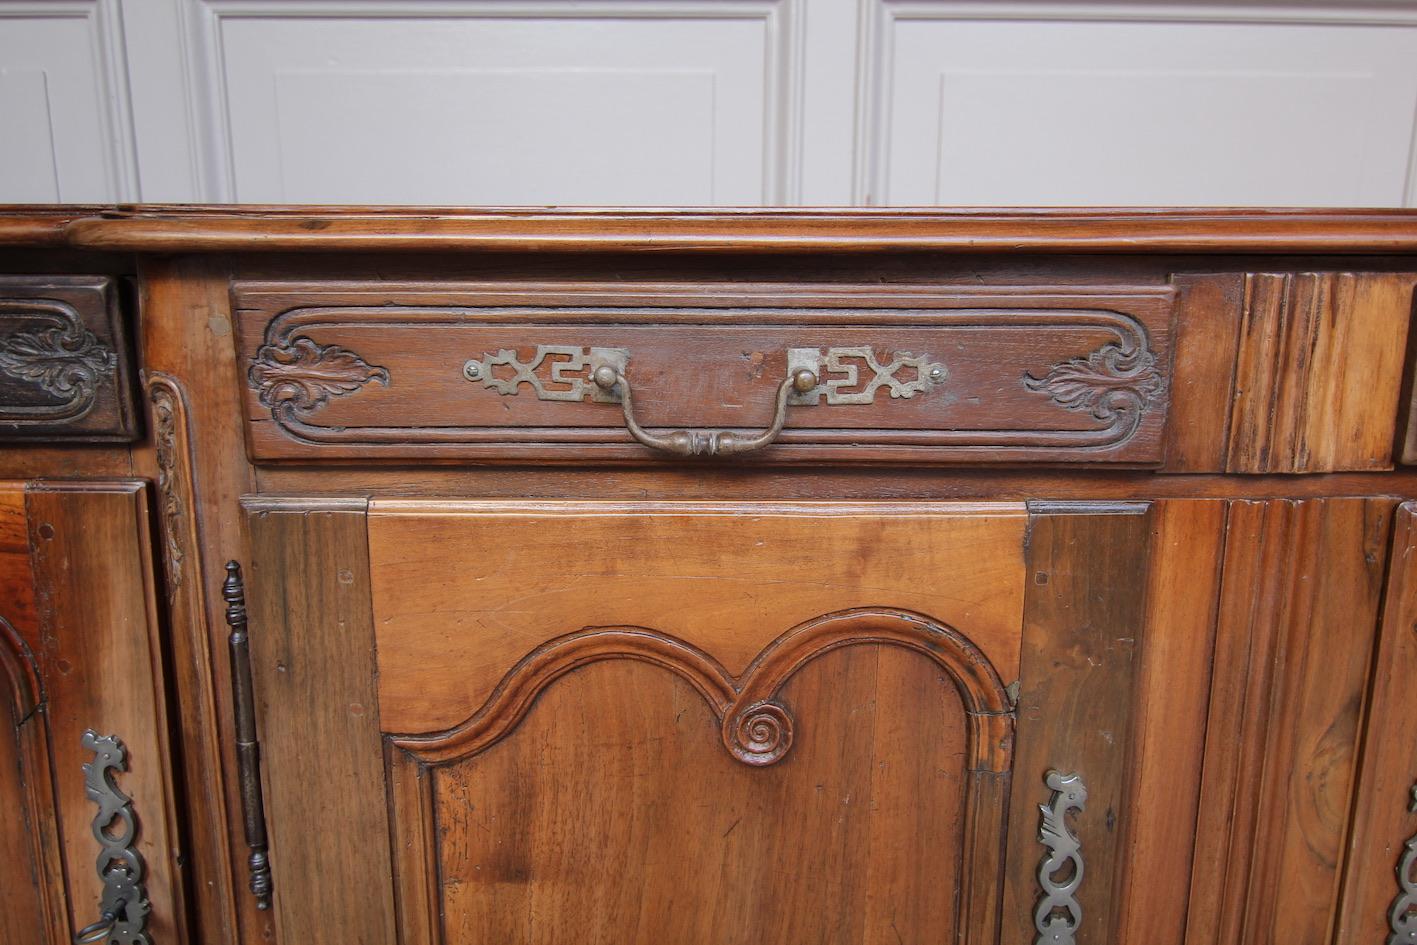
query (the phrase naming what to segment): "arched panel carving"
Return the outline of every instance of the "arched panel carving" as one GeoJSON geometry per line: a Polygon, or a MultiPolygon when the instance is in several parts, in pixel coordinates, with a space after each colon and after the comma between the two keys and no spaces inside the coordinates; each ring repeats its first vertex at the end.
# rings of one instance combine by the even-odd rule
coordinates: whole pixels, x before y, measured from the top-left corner
{"type": "MultiPolygon", "coordinates": [[[[525,656],[502,680],[484,705],[463,723],[438,733],[387,736],[400,928],[404,945],[429,945],[443,941],[444,823],[435,812],[449,800],[440,787],[440,768],[468,763],[516,731],[543,692],[574,670],[603,660],[648,663],[685,680],[710,709],[725,750],[737,761],[752,767],[770,766],[785,758],[811,718],[795,719],[789,684],[806,667],[827,654],[857,646],[903,649],[926,658],[938,671],[924,674],[925,686],[943,683],[965,728],[955,746],[927,768],[950,767],[959,792],[947,791],[940,802],[959,804],[958,851],[940,850],[943,874],[958,873],[957,917],[965,945],[982,945],[996,938],[1002,838],[1012,750],[1012,705],[996,671],[978,648],[960,632],[920,614],[884,608],[862,608],[828,614],[799,624],[773,640],[737,678],[706,652],[667,634],[640,627],[593,627],[552,640],[525,656]]],[[[781,815],[792,818],[795,805],[807,803],[811,788],[789,798],[768,794],[761,803],[784,804],[781,815]]],[[[878,710],[895,725],[902,702],[878,710]]],[[[506,838],[511,848],[526,840],[516,831],[506,838]]],[[[673,737],[675,718],[666,718],[666,737],[673,737]]]]}
{"type": "Polygon", "coordinates": [[[481,709],[463,723],[440,734],[392,736],[391,743],[425,763],[441,763],[473,755],[510,733],[543,689],[576,668],[601,660],[630,659],[651,663],[685,677],[707,701],[722,722],[725,747],[743,763],[759,765],[777,762],[790,747],[793,720],[772,698],[790,676],[813,659],[846,646],[872,644],[900,646],[922,654],[940,666],[955,683],[970,717],[970,762],[972,770],[1007,771],[1011,754],[1013,721],[1009,700],[997,673],[982,652],[961,633],[924,615],[883,608],[860,608],[820,616],[788,630],[762,651],[741,676],[735,679],[712,656],[682,640],[643,627],[593,627],[551,640],[528,655],[507,674],[481,709]]]}

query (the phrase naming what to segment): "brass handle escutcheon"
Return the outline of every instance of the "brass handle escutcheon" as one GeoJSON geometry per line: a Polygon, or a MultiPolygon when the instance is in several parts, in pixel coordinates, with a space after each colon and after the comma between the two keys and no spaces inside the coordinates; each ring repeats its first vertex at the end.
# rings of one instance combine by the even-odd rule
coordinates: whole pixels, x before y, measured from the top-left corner
{"type": "Polygon", "coordinates": [[[784,427],[790,395],[794,392],[805,394],[817,387],[818,377],[813,371],[803,368],[795,371],[782,381],[777,390],[773,420],[768,427],[754,434],[744,434],[729,430],[677,430],[665,433],[653,433],[643,428],[634,417],[630,382],[620,370],[608,364],[601,364],[592,370],[592,379],[597,386],[608,394],[618,393],[627,429],[637,442],[651,448],[681,456],[724,455],[740,454],[760,449],[772,443],[784,427]]]}

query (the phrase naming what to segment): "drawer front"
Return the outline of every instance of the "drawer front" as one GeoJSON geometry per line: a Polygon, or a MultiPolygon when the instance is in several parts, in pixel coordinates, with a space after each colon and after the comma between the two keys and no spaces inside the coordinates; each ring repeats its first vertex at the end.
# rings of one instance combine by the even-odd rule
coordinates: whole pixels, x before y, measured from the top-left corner
{"type": "Polygon", "coordinates": [[[137,431],[132,391],[133,365],[126,345],[114,281],[109,277],[65,276],[0,276],[0,440],[125,441],[134,439],[137,431]]]}
{"type": "Polygon", "coordinates": [[[233,290],[252,457],[265,460],[362,459],[646,461],[661,453],[644,439],[677,442],[685,453],[739,452],[771,462],[817,461],[990,463],[1055,462],[1158,464],[1168,401],[1172,289],[1158,286],[1069,289],[892,287],[889,294],[836,287],[734,286],[730,294],[674,287],[641,288],[346,284],[238,283],[233,290]],[[783,381],[805,369],[811,380],[789,389],[783,381]],[[631,420],[647,433],[638,443],[628,428],[631,420]],[[632,391],[633,413],[625,409],[625,387],[632,391]],[[766,435],[781,413],[781,434],[766,435]],[[613,371],[597,384],[597,367],[613,371]]]}

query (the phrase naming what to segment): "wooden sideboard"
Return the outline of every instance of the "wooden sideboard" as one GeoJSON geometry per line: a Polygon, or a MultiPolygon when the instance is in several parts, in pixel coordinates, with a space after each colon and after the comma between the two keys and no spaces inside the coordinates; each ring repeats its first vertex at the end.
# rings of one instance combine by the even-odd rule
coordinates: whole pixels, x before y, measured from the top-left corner
{"type": "Polygon", "coordinates": [[[1413,394],[1417,211],[591,211],[78,206],[0,209],[0,683],[9,715],[0,729],[0,938],[19,945],[71,941],[283,945],[1375,945],[1417,942],[1417,401],[1413,394]]]}

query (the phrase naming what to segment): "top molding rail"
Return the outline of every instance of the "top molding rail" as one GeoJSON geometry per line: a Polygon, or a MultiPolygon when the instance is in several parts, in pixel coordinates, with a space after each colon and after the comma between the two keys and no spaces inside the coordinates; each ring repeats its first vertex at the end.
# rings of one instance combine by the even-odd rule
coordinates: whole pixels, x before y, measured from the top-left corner
{"type": "Polygon", "coordinates": [[[0,246],[57,246],[100,251],[162,252],[435,251],[578,252],[593,251],[751,252],[1134,253],[1398,253],[1417,253],[1417,210],[1191,209],[925,209],[695,209],[420,208],[136,205],[128,206],[0,206],[0,246]]]}

